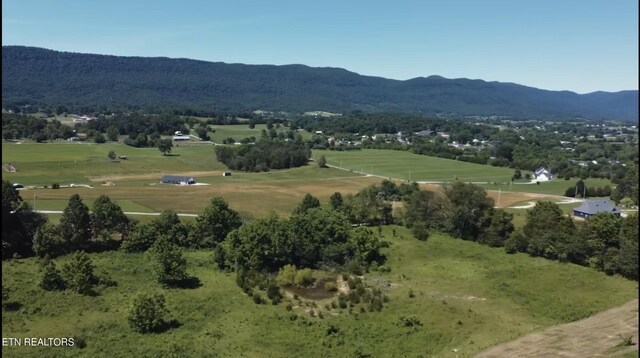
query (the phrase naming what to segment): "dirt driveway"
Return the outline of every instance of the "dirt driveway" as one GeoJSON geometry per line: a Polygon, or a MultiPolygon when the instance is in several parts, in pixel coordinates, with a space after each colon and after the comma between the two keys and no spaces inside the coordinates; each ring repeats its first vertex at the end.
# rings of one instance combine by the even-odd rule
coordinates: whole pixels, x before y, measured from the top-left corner
{"type": "Polygon", "coordinates": [[[574,357],[578,358],[589,357],[616,357],[635,352],[636,357],[638,352],[638,298],[621,306],[597,314],[591,317],[578,321],[549,328],[543,331],[527,335],[516,340],[495,346],[477,355],[476,358],[506,357],[574,357]],[[631,336],[634,345],[615,347],[623,341],[623,337],[631,336]]]}

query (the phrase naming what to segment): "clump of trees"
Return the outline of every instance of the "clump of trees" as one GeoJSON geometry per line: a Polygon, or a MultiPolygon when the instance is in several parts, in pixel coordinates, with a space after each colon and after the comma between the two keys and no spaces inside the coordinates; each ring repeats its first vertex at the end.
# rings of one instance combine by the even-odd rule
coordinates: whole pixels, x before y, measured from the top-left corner
{"type": "Polygon", "coordinates": [[[109,286],[118,284],[111,279],[107,273],[103,272],[97,276],[95,273],[95,266],[92,260],[85,252],[78,251],[71,255],[62,267],[62,270],[58,270],[54,261],[46,259],[42,268],[41,276],[39,286],[43,289],[49,291],[68,289],[76,293],[84,295],[91,295],[95,294],[94,288],[98,285],[109,286]]]}
{"type": "Polygon", "coordinates": [[[502,247],[513,231],[512,215],[500,209],[495,210],[493,200],[487,196],[485,190],[478,186],[455,181],[453,184],[445,188],[444,195],[439,195],[430,191],[415,191],[404,199],[404,224],[412,230],[415,237],[421,240],[425,240],[429,237],[428,230],[435,230],[447,232],[460,239],[472,241],[495,247],[502,247]]]}
{"type": "Polygon", "coordinates": [[[54,257],[80,250],[87,251],[100,251],[117,248],[119,241],[115,239],[113,235],[124,235],[129,228],[130,223],[128,218],[123,213],[119,205],[106,196],[100,196],[94,201],[91,213],[79,195],[75,194],[70,197],[68,206],[64,209],[59,225],[50,224],[39,227],[34,236],[32,243],[33,253],[40,257],[54,257]]]}
{"type": "Polygon", "coordinates": [[[505,244],[505,250],[509,253],[522,252],[555,260],[566,261],[595,268],[609,274],[619,274],[629,279],[638,280],[638,218],[637,213],[621,219],[610,213],[601,213],[591,216],[581,227],[577,227],[571,218],[563,213],[556,203],[545,201],[540,201],[528,212],[525,226],[520,230],[515,230],[505,244]]]}
{"type": "Polygon", "coordinates": [[[267,171],[271,169],[283,169],[302,166],[306,164],[311,155],[311,151],[303,141],[291,141],[263,139],[254,144],[243,144],[237,147],[217,146],[215,149],[217,160],[223,163],[230,169],[251,172],[256,172],[267,171]]]}
{"type": "Polygon", "coordinates": [[[579,197],[583,198],[592,197],[610,197],[612,194],[612,190],[610,186],[606,185],[602,187],[587,187],[583,180],[581,179],[574,185],[567,188],[565,192],[564,196],[569,197],[579,197]]]}
{"type": "Polygon", "coordinates": [[[2,259],[8,259],[14,257],[27,257],[33,255],[33,238],[38,230],[45,225],[47,220],[45,216],[34,211],[29,204],[22,199],[9,181],[2,179],[2,259]]]}

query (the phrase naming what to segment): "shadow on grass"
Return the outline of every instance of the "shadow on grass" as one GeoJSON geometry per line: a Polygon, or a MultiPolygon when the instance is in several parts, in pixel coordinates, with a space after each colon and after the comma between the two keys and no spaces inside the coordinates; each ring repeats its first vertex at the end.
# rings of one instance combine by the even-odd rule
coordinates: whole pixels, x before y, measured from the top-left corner
{"type": "Polygon", "coordinates": [[[172,157],[176,157],[181,155],[179,154],[167,153],[169,154],[165,154],[164,156],[172,157]]]}
{"type": "Polygon", "coordinates": [[[198,288],[202,286],[202,283],[200,279],[194,276],[192,276],[179,281],[174,281],[167,284],[168,289],[169,288],[194,289],[198,288]]]}
{"type": "Polygon", "coordinates": [[[8,302],[3,305],[5,310],[9,312],[17,311],[23,306],[21,303],[17,302],[8,302]]]}

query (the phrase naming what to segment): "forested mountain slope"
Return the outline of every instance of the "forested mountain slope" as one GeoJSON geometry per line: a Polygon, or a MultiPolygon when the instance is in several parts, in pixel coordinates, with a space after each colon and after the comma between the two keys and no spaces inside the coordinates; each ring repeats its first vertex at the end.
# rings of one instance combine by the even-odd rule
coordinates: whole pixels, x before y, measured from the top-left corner
{"type": "Polygon", "coordinates": [[[401,81],[361,75],[339,68],[314,68],[302,65],[251,65],[210,62],[187,59],[128,57],[61,52],[39,48],[18,46],[2,46],[2,96],[3,106],[30,104],[58,106],[63,105],[70,109],[83,107],[124,108],[143,108],[149,110],[178,109],[190,109],[198,111],[249,111],[258,109],[296,112],[318,110],[343,113],[355,110],[372,111],[392,111],[457,116],[480,115],[500,115],[521,118],[560,118],[619,119],[633,121],[638,120],[638,90],[612,93],[598,92],[582,95],[567,91],[548,91],[515,84],[464,79],[448,79],[438,76],[422,77],[401,81]]]}

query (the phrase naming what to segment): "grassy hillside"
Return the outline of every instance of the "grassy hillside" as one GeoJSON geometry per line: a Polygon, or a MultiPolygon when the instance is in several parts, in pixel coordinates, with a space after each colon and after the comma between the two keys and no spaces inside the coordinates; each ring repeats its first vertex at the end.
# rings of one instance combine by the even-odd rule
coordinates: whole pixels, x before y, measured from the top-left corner
{"type": "Polygon", "coordinates": [[[291,318],[284,305],[256,305],[235,285],[235,276],[215,271],[210,251],[188,251],[189,272],[199,278],[202,286],[192,289],[161,289],[151,278],[150,264],[143,255],[112,252],[91,255],[99,270],[107,271],[119,284],[115,287],[100,289],[98,297],[87,297],[65,292],[46,292],[38,288],[38,263],[34,258],[2,262],[3,284],[11,287],[11,300],[20,304],[17,310],[3,313],[2,324],[4,337],[80,337],[86,341],[86,348],[59,348],[55,350],[44,348],[6,347],[3,353],[34,357],[56,353],[66,356],[169,356],[209,356],[280,357],[289,355],[336,357],[353,356],[357,351],[375,356],[407,356],[470,357],[488,347],[549,326],[579,319],[638,297],[637,283],[603,274],[587,268],[529,257],[523,254],[507,255],[502,251],[436,234],[426,242],[416,241],[403,227],[394,227],[397,237],[391,234],[392,227],[384,227],[384,239],[392,242],[388,250],[390,273],[373,272],[365,275],[368,282],[379,284],[389,292],[390,300],[382,311],[351,315],[345,310],[335,315],[326,314],[324,318],[291,318]],[[166,295],[171,317],[179,320],[179,326],[165,333],[144,335],[133,333],[126,323],[126,311],[131,297],[140,290],[158,291],[166,295]],[[414,330],[397,324],[401,316],[415,316],[424,324],[414,330]],[[337,327],[339,333],[332,335],[326,333],[330,324],[337,327]],[[415,293],[415,297],[409,298],[409,289],[415,293]]]}

